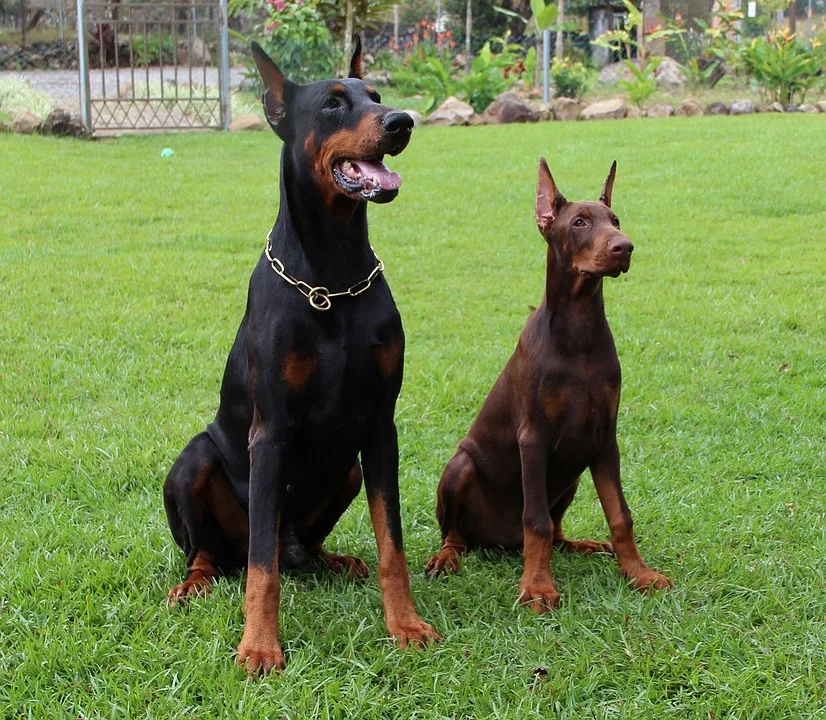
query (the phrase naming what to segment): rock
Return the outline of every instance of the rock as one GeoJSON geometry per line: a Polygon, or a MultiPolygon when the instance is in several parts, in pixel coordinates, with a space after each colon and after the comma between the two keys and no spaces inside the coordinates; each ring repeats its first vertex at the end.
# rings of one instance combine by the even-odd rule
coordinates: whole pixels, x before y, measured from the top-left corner
{"type": "Polygon", "coordinates": [[[686,81],[685,77],[681,71],[680,66],[676,61],[669,57],[665,57],[658,66],[654,73],[656,80],[656,84],[661,87],[672,88],[678,88],[684,86],[686,81]]]}
{"type": "Polygon", "coordinates": [[[191,39],[191,44],[181,45],[178,50],[177,55],[179,63],[185,65],[199,66],[210,65],[212,61],[210,52],[203,40],[196,36],[191,39]]]}
{"type": "Polygon", "coordinates": [[[627,112],[627,107],[621,97],[611,99],[590,104],[581,111],[580,118],[584,120],[617,119],[621,119],[625,117],[627,112]]]}
{"type": "Polygon", "coordinates": [[[754,102],[750,99],[743,99],[732,102],[730,109],[730,115],[737,115],[750,114],[755,112],[754,102]]]}
{"type": "Polygon", "coordinates": [[[789,104],[785,106],[784,107],[784,111],[787,112],[799,112],[800,110],[799,106],[794,104],[789,104]]]}
{"type": "Polygon", "coordinates": [[[704,113],[700,105],[696,101],[688,99],[684,101],[679,111],[679,115],[690,117],[699,116],[703,116],[704,113]]]}
{"type": "Polygon", "coordinates": [[[429,116],[425,119],[425,125],[447,126],[468,125],[474,114],[473,108],[468,104],[460,100],[454,96],[450,96],[429,116]]]}
{"type": "Polygon", "coordinates": [[[821,101],[815,104],[818,108],[820,112],[826,113],[826,101],[821,101]]]}
{"type": "Polygon", "coordinates": [[[419,127],[423,124],[424,120],[423,116],[418,111],[412,110],[408,110],[404,111],[413,119],[414,124],[414,128],[419,127]]]}
{"type": "Polygon", "coordinates": [[[249,115],[242,115],[232,120],[229,130],[233,132],[250,131],[260,131],[268,129],[268,125],[262,119],[255,115],[247,114],[249,115]]]}
{"type": "Polygon", "coordinates": [[[609,85],[616,85],[619,80],[633,80],[633,75],[630,69],[626,66],[624,62],[617,62],[606,66],[601,70],[598,76],[598,82],[609,85]]]}
{"type": "Polygon", "coordinates": [[[553,119],[552,112],[552,105],[543,103],[532,103],[531,106],[538,115],[540,121],[549,121],[553,119]]]}
{"type": "Polygon", "coordinates": [[[627,119],[635,119],[644,117],[645,115],[644,111],[635,105],[627,106],[625,117],[627,119]]]}
{"type": "Polygon", "coordinates": [[[652,106],[647,112],[647,117],[652,118],[664,118],[672,116],[674,114],[674,110],[672,106],[664,103],[660,103],[652,106]]]}
{"type": "Polygon", "coordinates": [[[388,70],[371,70],[364,74],[363,79],[366,82],[372,84],[381,84],[388,85],[392,80],[392,73],[388,70]]]}
{"type": "Polygon", "coordinates": [[[12,124],[13,131],[19,134],[31,135],[37,132],[41,126],[41,122],[38,117],[29,112],[25,112],[15,118],[12,124]]]}
{"type": "Polygon", "coordinates": [[[69,124],[71,119],[71,114],[61,108],[55,108],[42,123],[40,130],[43,134],[56,135],[60,136],[68,133],[69,124]]]}
{"type": "Polygon", "coordinates": [[[487,124],[502,124],[534,122],[539,121],[539,114],[526,102],[518,97],[514,92],[503,92],[488,106],[483,115],[483,121],[487,124]]]}
{"type": "Polygon", "coordinates": [[[479,126],[487,124],[484,119],[482,115],[474,114],[470,118],[467,124],[471,126],[479,126]]]}
{"type": "Polygon", "coordinates": [[[78,138],[90,138],[91,134],[88,128],[84,124],[82,119],[79,115],[71,114],[66,134],[68,136],[78,138]]]}
{"type": "Polygon", "coordinates": [[[0,121],[0,134],[5,133],[11,132],[11,128],[5,123],[1,120],[0,121]]]}
{"type": "Polygon", "coordinates": [[[809,104],[801,104],[800,107],[800,112],[807,113],[816,113],[820,112],[819,108],[815,105],[809,104]]]}
{"type": "Polygon", "coordinates": [[[729,108],[725,103],[717,101],[711,103],[706,107],[705,112],[708,115],[729,115],[729,108]]]}
{"type": "Polygon", "coordinates": [[[581,110],[583,106],[580,102],[574,99],[562,96],[556,99],[552,109],[554,119],[558,121],[572,121],[578,119],[581,110]]]}
{"type": "Polygon", "coordinates": [[[755,103],[755,112],[760,113],[780,112],[784,112],[783,106],[778,101],[773,103],[755,103]]]}

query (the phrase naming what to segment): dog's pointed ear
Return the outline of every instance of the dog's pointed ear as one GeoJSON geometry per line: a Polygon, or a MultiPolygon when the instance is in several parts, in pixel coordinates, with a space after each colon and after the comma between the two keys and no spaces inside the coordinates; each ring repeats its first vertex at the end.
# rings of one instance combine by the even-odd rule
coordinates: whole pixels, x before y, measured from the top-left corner
{"type": "Polygon", "coordinates": [[[362,45],[359,33],[354,33],[353,37],[354,51],[351,59],[348,77],[351,78],[362,79],[362,45]]]}
{"type": "Polygon", "coordinates": [[[547,163],[544,157],[540,158],[536,199],[536,219],[539,229],[543,236],[547,236],[553,223],[556,219],[561,208],[567,201],[559,191],[551,174],[547,163]]]}
{"type": "Polygon", "coordinates": [[[270,125],[276,130],[278,125],[286,115],[287,99],[293,85],[284,75],[275,63],[257,42],[252,41],[251,47],[253,58],[266,88],[262,97],[265,115],[270,125]]]}
{"type": "Polygon", "coordinates": [[[603,185],[599,201],[603,204],[610,208],[611,206],[611,200],[617,165],[616,160],[612,164],[609,174],[603,185]]]}

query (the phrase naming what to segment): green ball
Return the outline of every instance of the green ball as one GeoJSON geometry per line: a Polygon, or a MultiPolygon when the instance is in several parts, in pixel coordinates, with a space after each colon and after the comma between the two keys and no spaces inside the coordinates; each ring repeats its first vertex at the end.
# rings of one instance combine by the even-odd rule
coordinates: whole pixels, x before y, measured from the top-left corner
{"type": "Polygon", "coordinates": [[[164,148],[161,152],[161,157],[164,158],[170,158],[174,156],[175,155],[175,151],[171,148],[164,148]]]}

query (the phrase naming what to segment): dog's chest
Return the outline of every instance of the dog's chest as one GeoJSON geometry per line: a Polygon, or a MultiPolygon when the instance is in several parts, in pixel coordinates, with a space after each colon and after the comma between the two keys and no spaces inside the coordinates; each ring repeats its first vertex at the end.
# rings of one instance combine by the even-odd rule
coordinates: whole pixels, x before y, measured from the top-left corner
{"type": "Polygon", "coordinates": [[[614,441],[620,391],[620,376],[618,363],[603,362],[596,363],[583,362],[579,365],[570,365],[558,373],[552,373],[544,378],[540,390],[538,400],[548,433],[549,449],[552,463],[580,467],[589,464],[597,453],[614,441]]]}

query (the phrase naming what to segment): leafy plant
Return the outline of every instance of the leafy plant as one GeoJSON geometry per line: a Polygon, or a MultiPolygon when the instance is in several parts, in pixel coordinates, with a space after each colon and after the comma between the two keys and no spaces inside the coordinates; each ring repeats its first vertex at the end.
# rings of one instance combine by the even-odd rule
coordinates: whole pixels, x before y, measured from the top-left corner
{"type": "Polygon", "coordinates": [[[662,61],[662,57],[649,55],[647,43],[657,40],[666,40],[685,32],[682,28],[671,26],[660,27],[646,34],[641,32],[637,40],[637,29],[643,29],[643,13],[629,0],[622,0],[627,12],[627,19],[624,27],[608,31],[599,36],[592,44],[626,54],[624,63],[632,74],[632,81],[623,80],[618,83],[627,91],[630,100],[640,108],[656,90],[656,81],[653,73],[662,61]],[[638,64],[631,62],[632,52],[636,52],[638,64]]]}
{"type": "Polygon", "coordinates": [[[5,123],[25,112],[30,112],[42,120],[46,118],[53,109],[53,102],[49,96],[32,88],[27,81],[11,77],[0,79],[0,115],[4,116],[5,123]]]}
{"type": "Polygon", "coordinates": [[[641,108],[648,99],[653,95],[657,88],[654,74],[656,69],[662,61],[662,57],[649,57],[646,63],[638,66],[626,59],[625,63],[633,75],[633,80],[621,80],[617,83],[627,92],[630,101],[641,108]]]}
{"type": "Polygon", "coordinates": [[[453,78],[454,69],[452,61],[449,57],[439,55],[431,43],[417,45],[417,51],[403,60],[402,67],[392,73],[392,81],[401,94],[406,96],[420,95],[424,97],[424,112],[429,113],[444,101],[449,95],[456,94],[459,82],[453,78]]]}
{"type": "Polygon", "coordinates": [[[561,97],[580,98],[586,93],[592,83],[593,73],[584,63],[566,57],[561,60],[554,58],[550,68],[550,73],[555,97],[561,97]]]}
{"type": "Polygon", "coordinates": [[[821,81],[823,70],[815,53],[797,41],[793,33],[783,30],[766,37],[756,38],[744,47],[742,54],[746,72],[764,92],[770,101],[778,101],[784,104],[795,102],[804,102],[806,94],[809,90],[821,81]]]}
{"type": "Polygon", "coordinates": [[[174,45],[171,37],[167,35],[162,37],[154,34],[150,34],[145,37],[138,35],[133,38],[132,45],[135,63],[141,66],[163,64],[172,61],[175,51],[174,45]]]}
{"type": "Polygon", "coordinates": [[[552,28],[558,17],[558,9],[553,0],[547,6],[543,0],[530,0],[531,15],[528,19],[516,12],[494,5],[494,10],[509,17],[521,20],[525,25],[525,37],[535,36],[536,41],[534,63],[534,73],[528,76],[530,83],[538,84],[538,68],[536,59],[541,51],[540,44],[543,32],[552,28]]]}
{"type": "MultiPolygon", "coordinates": [[[[263,19],[255,24],[249,37],[233,31],[234,36],[246,42],[252,39],[258,39],[263,48],[276,59],[279,66],[290,79],[296,82],[309,82],[331,76],[335,70],[337,57],[335,52],[333,38],[320,9],[324,0],[228,0],[231,14],[245,13],[253,17],[262,17],[260,11],[264,11],[263,19]]],[[[251,58],[245,57],[246,72],[245,77],[253,82],[254,86],[261,90],[259,77],[251,58]]]]}

